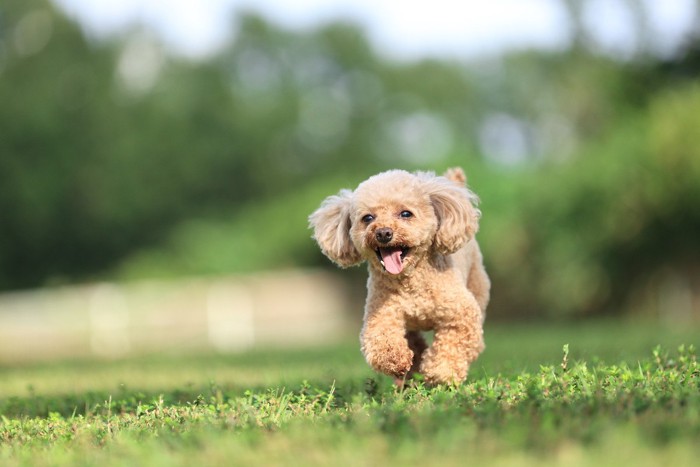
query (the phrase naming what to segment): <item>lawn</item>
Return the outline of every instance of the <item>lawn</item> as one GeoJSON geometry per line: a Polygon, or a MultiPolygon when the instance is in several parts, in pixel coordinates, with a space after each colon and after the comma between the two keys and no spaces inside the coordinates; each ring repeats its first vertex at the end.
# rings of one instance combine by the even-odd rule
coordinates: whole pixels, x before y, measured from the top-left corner
{"type": "Polygon", "coordinates": [[[257,350],[239,355],[156,355],[120,361],[80,361],[0,368],[0,465],[294,465],[551,465],[693,465],[700,454],[700,368],[694,354],[700,332],[691,327],[673,329],[629,322],[586,322],[573,325],[487,325],[487,350],[473,367],[468,382],[457,388],[425,388],[419,383],[399,393],[386,378],[373,374],[362,360],[356,338],[327,348],[257,350]]]}

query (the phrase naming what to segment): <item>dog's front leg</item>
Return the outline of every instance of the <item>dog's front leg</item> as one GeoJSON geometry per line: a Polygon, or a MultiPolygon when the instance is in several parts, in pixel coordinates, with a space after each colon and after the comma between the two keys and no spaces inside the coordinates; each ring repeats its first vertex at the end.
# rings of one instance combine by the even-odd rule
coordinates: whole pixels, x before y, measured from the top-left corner
{"type": "Polygon", "coordinates": [[[455,319],[440,323],[436,326],[433,343],[424,353],[420,368],[420,372],[424,375],[426,383],[430,385],[445,384],[455,384],[463,382],[466,378],[470,365],[484,349],[480,310],[475,301],[469,304],[467,313],[458,315],[455,319]]]}
{"type": "Polygon", "coordinates": [[[411,368],[413,361],[413,352],[409,347],[406,337],[405,324],[399,313],[382,312],[376,311],[366,314],[361,334],[361,350],[368,363],[374,370],[399,379],[404,378],[411,368]]]}

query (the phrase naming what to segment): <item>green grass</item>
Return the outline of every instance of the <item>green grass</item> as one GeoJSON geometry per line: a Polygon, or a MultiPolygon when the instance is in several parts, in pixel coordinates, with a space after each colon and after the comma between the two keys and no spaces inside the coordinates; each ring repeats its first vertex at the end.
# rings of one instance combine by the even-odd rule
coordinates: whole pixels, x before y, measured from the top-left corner
{"type": "Polygon", "coordinates": [[[467,465],[596,465],[693,465],[700,452],[700,370],[693,347],[698,337],[698,329],[666,329],[656,326],[598,322],[575,325],[487,326],[487,350],[473,367],[467,383],[459,387],[429,389],[418,384],[399,393],[386,378],[373,374],[365,365],[355,340],[329,348],[298,350],[260,350],[235,356],[161,355],[111,362],[87,361],[0,368],[0,465],[330,465],[467,465]]]}

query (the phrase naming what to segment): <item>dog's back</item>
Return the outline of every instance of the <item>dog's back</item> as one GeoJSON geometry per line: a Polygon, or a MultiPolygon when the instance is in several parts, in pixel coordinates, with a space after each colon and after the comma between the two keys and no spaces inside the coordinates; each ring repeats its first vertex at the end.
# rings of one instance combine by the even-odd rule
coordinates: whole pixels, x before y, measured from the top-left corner
{"type": "MultiPolygon", "coordinates": [[[[485,311],[489,301],[490,295],[490,280],[483,267],[483,260],[481,250],[475,238],[468,242],[459,250],[452,255],[453,263],[464,275],[467,288],[473,293],[482,311],[482,321],[485,316],[485,311]]],[[[446,170],[444,176],[448,179],[461,185],[466,185],[467,179],[463,170],[457,166],[446,170]]]]}

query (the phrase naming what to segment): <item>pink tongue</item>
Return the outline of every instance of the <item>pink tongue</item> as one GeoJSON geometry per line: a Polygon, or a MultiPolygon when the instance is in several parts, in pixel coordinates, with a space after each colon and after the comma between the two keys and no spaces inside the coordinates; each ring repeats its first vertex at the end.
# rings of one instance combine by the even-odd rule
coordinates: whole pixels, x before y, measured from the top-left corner
{"type": "Polygon", "coordinates": [[[385,269],[390,273],[395,275],[401,273],[403,266],[401,258],[401,249],[380,248],[379,250],[383,260],[385,269]]]}

